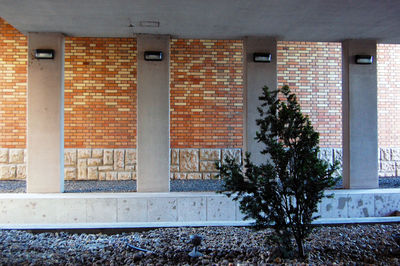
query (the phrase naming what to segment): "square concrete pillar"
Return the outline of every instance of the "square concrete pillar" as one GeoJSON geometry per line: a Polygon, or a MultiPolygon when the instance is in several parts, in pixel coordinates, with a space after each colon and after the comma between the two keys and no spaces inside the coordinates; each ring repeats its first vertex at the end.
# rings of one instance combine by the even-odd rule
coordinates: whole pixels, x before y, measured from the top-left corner
{"type": "Polygon", "coordinates": [[[376,41],[358,40],[347,40],[342,43],[342,82],[343,92],[342,96],[343,138],[343,183],[345,188],[379,188],[378,169],[378,148],[377,113],[377,77],[376,54],[376,41]],[[355,64],[355,55],[372,55],[375,61],[371,64],[355,64]]]}
{"type": "Polygon", "coordinates": [[[265,155],[260,154],[260,151],[264,148],[262,144],[257,142],[255,139],[258,128],[255,121],[260,117],[257,109],[260,105],[259,97],[261,96],[263,87],[267,86],[272,90],[277,89],[277,43],[275,39],[271,38],[245,37],[244,42],[244,86],[245,90],[244,95],[244,151],[250,152],[251,154],[252,161],[258,164],[265,162],[265,155]],[[271,53],[272,58],[270,63],[259,63],[253,62],[253,53],[271,53]]]}
{"type": "Polygon", "coordinates": [[[46,193],[63,192],[64,188],[63,165],[64,135],[64,53],[64,35],[57,33],[29,33],[28,38],[28,75],[27,110],[27,193],[46,193]],[[54,59],[35,59],[35,49],[53,49],[55,54],[54,59]]]}
{"type": "Polygon", "coordinates": [[[138,53],[137,58],[138,65],[137,66],[137,192],[169,192],[169,186],[169,100],[169,36],[145,35],[139,35],[137,38],[137,49],[138,53]],[[144,61],[144,51],[160,51],[164,54],[162,61],[144,61]]]}

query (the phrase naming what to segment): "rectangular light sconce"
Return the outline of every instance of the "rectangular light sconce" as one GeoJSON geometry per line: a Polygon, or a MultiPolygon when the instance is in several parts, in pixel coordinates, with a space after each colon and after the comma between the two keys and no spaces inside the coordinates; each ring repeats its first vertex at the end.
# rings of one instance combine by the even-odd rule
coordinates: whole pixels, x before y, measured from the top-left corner
{"type": "Polygon", "coordinates": [[[140,21],[139,24],[140,27],[144,27],[159,28],[160,26],[160,22],[158,21],[140,21]]]}
{"type": "Polygon", "coordinates": [[[356,64],[372,64],[373,62],[373,56],[369,55],[356,55],[356,64]]]}
{"type": "Polygon", "coordinates": [[[162,61],[163,57],[163,53],[160,51],[145,51],[144,54],[144,59],[147,61],[162,61]]]}
{"type": "Polygon", "coordinates": [[[254,62],[265,63],[270,63],[271,61],[271,54],[269,53],[254,53],[253,56],[253,60],[254,62]]]}
{"type": "Polygon", "coordinates": [[[35,52],[35,58],[38,59],[54,59],[54,50],[50,49],[36,49],[35,52]]]}

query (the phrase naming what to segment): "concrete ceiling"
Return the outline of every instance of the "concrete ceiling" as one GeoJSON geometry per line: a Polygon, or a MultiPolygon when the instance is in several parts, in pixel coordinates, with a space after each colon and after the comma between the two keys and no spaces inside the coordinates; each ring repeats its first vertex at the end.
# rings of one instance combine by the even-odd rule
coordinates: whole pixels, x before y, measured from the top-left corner
{"type": "Polygon", "coordinates": [[[139,33],[165,34],[183,38],[198,38],[237,39],[246,36],[273,36],[280,40],[309,41],[341,41],[345,39],[375,39],[383,43],[400,43],[400,0],[239,0],[34,0],[0,0],[0,16],[22,32],[61,32],[69,36],[114,37],[130,37],[139,33]],[[147,21],[159,22],[159,27],[145,27],[140,24],[147,21]]]}

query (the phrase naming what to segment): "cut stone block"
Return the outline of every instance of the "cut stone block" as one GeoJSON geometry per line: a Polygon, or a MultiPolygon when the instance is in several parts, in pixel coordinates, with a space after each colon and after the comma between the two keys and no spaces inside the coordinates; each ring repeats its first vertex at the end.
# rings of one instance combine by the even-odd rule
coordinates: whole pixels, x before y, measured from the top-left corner
{"type": "Polygon", "coordinates": [[[200,161],[200,172],[216,172],[217,170],[215,163],[215,161],[200,161]]]}
{"type": "Polygon", "coordinates": [[[113,150],[111,149],[106,149],[104,150],[103,161],[104,165],[113,165],[114,162],[113,157],[113,150]]]}
{"type": "Polygon", "coordinates": [[[98,171],[97,167],[88,167],[88,178],[86,179],[91,180],[98,180],[98,171]]]}
{"type": "Polygon", "coordinates": [[[220,173],[203,173],[203,179],[208,179],[206,180],[211,179],[217,179],[219,174],[220,173]]]}
{"type": "Polygon", "coordinates": [[[222,152],[222,160],[224,161],[226,158],[227,157],[231,159],[234,158],[236,162],[237,163],[241,163],[241,149],[223,149],[222,152]]]}
{"type": "Polygon", "coordinates": [[[334,163],[333,162],[333,150],[330,148],[322,148],[320,149],[319,158],[323,160],[324,160],[330,164],[334,163]]]}
{"type": "Polygon", "coordinates": [[[390,161],[391,159],[391,149],[389,148],[380,148],[379,155],[380,157],[378,158],[382,161],[390,161]]]}
{"type": "Polygon", "coordinates": [[[124,150],[120,149],[116,149],[115,151],[114,149],[114,170],[124,170],[124,150]]]}
{"type": "Polygon", "coordinates": [[[177,165],[171,165],[170,167],[170,171],[173,172],[179,172],[179,166],[177,165]]]}
{"type": "Polygon", "coordinates": [[[213,161],[222,159],[221,158],[221,150],[219,149],[200,149],[200,160],[213,161]]]}
{"type": "Polygon", "coordinates": [[[135,165],[126,165],[125,167],[125,171],[134,172],[135,170],[135,165]]]}
{"type": "Polygon", "coordinates": [[[15,179],[16,175],[16,166],[14,165],[1,165],[0,168],[0,179],[2,180],[6,180],[15,179]]]}
{"type": "Polygon", "coordinates": [[[9,149],[3,148],[1,148],[0,151],[0,163],[8,163],[9,161],[9,149]]]}
{"type": "Polygon", "coordinates": [[[78,179],[81,180],[85,180],[87,177],[87,160],[85,159],[78,159],[78,179]]]}
{"type": "Polygon", "coordinates": [[[394,161],[400,161],[400,148],[392,148],[391,151],[391,160],[394,161]]]}
{"type": "Polygon", "coordinates": [[[103,149],[93,149],[92,152],[92,158],[102,158],[103,156],[103,149]]]}
{"type": "Polygon", "coordinates": [[[98,169],[100,171],[113,171],[113,166],[105,165],[107,166],[99,166],[98,169]]]}
{"type": "Polygon", "coordinates": [[[77,160],[77,153],[76,149],[65,149],[64,152],[64,165],[67,166],[76,166],[77,160]]]}
{"type": "Polygon", "coordinates": [[[118,172],[106,172],[106,180],[108,181],[117,180],[118,174],[118,172]]]}
{"type": "Polygon", "coordinates": [[[64,167],[64,176],[65,180],[76,180],[77,176],[76,175],[76,168],[74,167],[69,167],[71,168],[66,167],[65,169],[64,167]]]}
{"type": "Polygon", "coordinates": [[[77,150],[78,154],[78,159],[86,159],[91,157],[91,149],[79,149],[77,150]]]}
{"type": "Polygon", "coordinates": [[[20,164],[24,163],[24,150],[22,149],[10,149],[9,152],[9,162],[13,164],[20,164]]]}
{"type": "Polygon", "coordinates": [[[342,149],[335,148],[333,152],[334,156],[334,160],[336,160],[340,162],[340,165],[342,165],[343,159],[343,153],[342,149]]]}
{"type": "Polygon", "coordinates": [[[137,179],[137,175],[136,172],[132,172],[132,180],[136,180],[137,179]]]}
{"type": "Polygon", "coordinates": [[[199,180],[197,179],[202,179],[202,174],[200,173],[188,173],[187,175],[187,179],[195,179],[199,180]]]}
{"type": "Polygon", "coordinates": [[[91,158],[89,159],[88,160],[88,166],[101,166],[102,164],[102,159],[100,158],[91,158]]]}
{"type": "Polygon", "coordinates": [[[106,180],[106,172],[99,172],[99,180],[103,181],[106,180]]]}
{"type": "Polygon", "coordinates": [[[21,165],[17,165],[17,170],[16,177],[17,179],[26,180],[27,175],[27,171],[26,166],[25,164],[21,165]]]}
{"type": "Polygon", "coordinates": [[[133,179],[131,177],[131,173],[129,172],[118,172],[118,180],[129,180],[133,179]]]}
{"type": "Polygon", "coordinates": [[[180,164],[180,171],[183,172],[197,172],[199,169],[199,150],[195,149],[181,149],[179,158],[180,164]]]}
{"type": "Polygon", "coordinates": [[[171,149],[171,165],[178,165],[179,163],[179,149],[171,149]]]}
{"type": "Polygon", "coordinates": [[[384,175],[385,176],[394,176],[396,171],[396,162],[390,161],[382,161],[380,164],[380,170],[384,175]]]}
{"type": "Polygon", "coordinates": [[[175,173],[174,177],[176,178],[174,179],[186,179],[187,178],[187,174],[185,173],[175,173]]]}
{"type": "Polygon", "coordinates": [[[396,170],[394,174],[394,176],[398,177],[399,175],[400,177],[400,162],[398,162],[400,161],[396,162],[396,170]]]}
{"type": "Polygon", "coordinates": [[[126,152],[125,161],[125,165],[135,165],[136,163],[136,149],[127,149],[126,152]]]}

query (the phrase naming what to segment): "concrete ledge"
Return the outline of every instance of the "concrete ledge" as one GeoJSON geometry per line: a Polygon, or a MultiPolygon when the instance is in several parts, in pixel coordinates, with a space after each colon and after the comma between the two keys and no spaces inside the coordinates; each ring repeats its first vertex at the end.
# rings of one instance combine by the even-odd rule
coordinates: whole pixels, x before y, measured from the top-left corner
{"type": "Polygon", "coordinates": [[[323,218],[352,218],[375,217],[386,217],[391,215],[395,211],[400,210],[400,189],[396,188],[391,189],[368,189],[334,190],[326,191],[325,195],[333,194],[334,198],[324,198],[319,207],[319,215],[323,218]]]}
{"type": "Polygon", "coordinates": [[[149,223],[168,222],[185,223],[197,222],[242,221],[242,216],[238,207],[238,203],[232,201],[223,195],[214,193],[192,193],[109,193],[33,194],[0,194],[0,224],[82,224],[105,223],[149,223]]]}
{"type": "MultiPolygon", "coordinates": [[[[6,229],[51,228],[111,228],[197,226],[248,226],[252,221],[242,221],[243,216],[239,209],[239,204],[223,195],[210,192],[172,192],[170,193],[67,193],[45,194],[0,194],[0,228],[6,229]]],[[[333,194],[335,198],[326,198],[321,202],[318,214],[322,217],[314,224],[358,223],[371,222],[400,222],[400,217],[384,217],[400,209],[400,189],[372,189],[370,190],[338,190],[326,191],[326,195],[333,194]]]]}
{"type": "Polygon", "coordinates": [[[318,225],[341,224],[353,224],[374,223],[396,223],[400,222],[400,217],[365,217],[363,218],[321,218],[313,222],[313,224],[318,225]]]}

